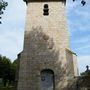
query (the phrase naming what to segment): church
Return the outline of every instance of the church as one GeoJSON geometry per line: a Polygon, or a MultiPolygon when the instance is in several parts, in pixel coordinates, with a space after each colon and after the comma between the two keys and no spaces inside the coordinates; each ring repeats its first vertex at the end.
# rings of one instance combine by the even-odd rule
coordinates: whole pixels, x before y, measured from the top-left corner
{"type": "Polygon", "coordinates": [[[25,26],[24,41],[24,45],[23,50],[18,56],[18,65],[17,84],[17,90],[77,90],[76,87],[76,81],[75,77],[78,76],[77,59],[76,54],[72,51],[71,51],[69,43],[69,37],[67,28],[67,24],[65,10],[66,0],[23,0],[26,2],[27,6],[26,21],[25,26]]]}

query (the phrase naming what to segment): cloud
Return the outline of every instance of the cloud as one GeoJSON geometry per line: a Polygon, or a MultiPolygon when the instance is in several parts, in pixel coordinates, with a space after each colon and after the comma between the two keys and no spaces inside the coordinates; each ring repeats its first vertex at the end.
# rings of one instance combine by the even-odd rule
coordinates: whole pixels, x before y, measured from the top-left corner
{"type": "Polygon", "coordinates": [[[23,38],[24,34],[23,36],[24,33],[22,28],[20,28],[20,30],[19,28],[17,32],[17,29],[12,31],[3,32],[0,36],[0,54],[4,55],[8,57],[12,60],[14,60],[19,52],[21,52],[23,48],[23,38]]]}
{"type": "Polygon", "coordinates": [[[77,1],[73,3],[72,0],[67,0],[66,12],[68,20],[68,28],[70,32],[71,46],[74,51],[78,54],[78,61],[79,71],[82,72],[86,70],[86,65],[90,65],[90,22],[89,24],[90,18],[90,14],[89,16],[90,10],[90,0],[86,0],[86,2],[87,2],[85,6],[83,8],[79,0],[75,0],[77,1]]]}
{"type": "Polygon", "coordinates": [[[78,44],[76,43],[80,44],[78,43],[82,44],[86,44],[90,45],[90,35],[86,35],[88,36],[83,36],[78,39],[73,40],[72,43],[75,44],[75,43],[78,44]]]}
{"type": "MultiPolygon", "coordinates": [[[[85,2],[87,2],[85,6],[82,6],[80,2],[81,1],[76,0],[78,1],[73,2],[72,0],[68,0],[67,3],[66,11],[67,11],[68,25],[68,27],[71,33],[72,32],[81,31],[79,32],[83,31],[81,32],[89,31],[90,33],[90,25],[89,23],[90,19],[90,15],[89,17],[90,9],[89,11],[90,7],[90,4],[89,6],[90,2],[89,0],[87,1],[85,2]]],[[[71,34],[72,36],[72,33],[71,34]]]]}
{"type": "Polygon", "coordinates": [[[26,4],[22,1],[24,0],[14,0],[16,1],[12,0],[7,0],[8,4],[8,5],[5,11],[3,16],[2,17],[2,22],[7,25],[4,26],[8,26],[7,23],[10,24],[12,25],[10,26],[14,25],[13,26],[19,25],[23,23],[24,23],[25,19],[26,8],[26,4]]]}
{"type": "Polygon", "coordinates": [[[69,11],[73,11],[73,9],[77,7],[78,3],[77,1],[73,2],[73,0],[65,0],[67,1],[66,4],[66,11],[69,15],[71,12],[69,11]]]}
{"type": "Polygon", "coordinates": [[[90,34],[89,36],[87,35],[88,36],[83,37],[85,36],[80,37],[80,35],[78,38],[72,39],[71,44],[71,46],[73,50],[74,51],[78,54],[76,55],[89,55],[90,53],[90,34]]]}
{"type": "Polygon", "coordinates": [[[26,6],[24,2],[22,1],[24,0],[14,0],[16,1],[12,0],[7,0],[8,4],[8,5],[5,11],[4,12],[3,16],[2,17],[2,24],[0,26],[0,54],[4,55],[8,57],[12,60],[14,60],[17,56],[18,53],[22,51],[23,45],[23,38],[24,34],[23,36],[24,32],[25,20],[26,6]]]}
{"type": "Polygon", "coordinates": [[[90,48],[90,43],[89,45],[83,46],[81,46],[75,49],[75,50],[79,51],[80,50],[84,52],[84,50],[88,50],[89,53],[90,51],[89,52],[90,48]]]}
{"type": "MultiPolygon", "coordinates": [[[[26,7],[25,2],[24,4],[23,0],[6,0],[9,4],[5,11],[4,15],[2,17],[2,25],[0,25],[0,54],[4,55],[8,57],[12,60],[14,60],[17,56],[18,53],[22,51],[23,47],[23,41],[24,31],[25,21],[26,7]]],[[[71,0],[67,0],[66,11],[67,16],[68,20],[68,28],[70,32],[71,40],[73,41],[71,41],[73,49],[74,50],[78,53],[79,53],[78,60],[79,68],[80,72],[85,71],[85,67],[88,63],[90,66],[90,51],[89,53],[90,47],[90,42],[89,44],[90,40],[89,38],[90,32],[90,22],[89,24],[90,18],[89,14],[90,10],[89,11],[90,7],[90,0],[87,0],[87,4],[83,7],[82,6],[80,3],[80,0],[76,0],[76,2],[74,2],[71,0]],[[81,56],[82,52],[84,52],[83,56],[81,56]],[[87,53],[88,51],[88,55],[87,53]]]]}

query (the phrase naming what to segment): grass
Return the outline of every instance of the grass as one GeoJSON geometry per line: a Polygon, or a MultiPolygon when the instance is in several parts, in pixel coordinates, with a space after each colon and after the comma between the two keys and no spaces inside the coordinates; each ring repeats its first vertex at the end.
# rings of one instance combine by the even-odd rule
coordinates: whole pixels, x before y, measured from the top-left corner
{"type": "Polygon", "coordinates": [[[0,87],[0,90],[15,90],[15,88],[13,87],[0,87]]]}

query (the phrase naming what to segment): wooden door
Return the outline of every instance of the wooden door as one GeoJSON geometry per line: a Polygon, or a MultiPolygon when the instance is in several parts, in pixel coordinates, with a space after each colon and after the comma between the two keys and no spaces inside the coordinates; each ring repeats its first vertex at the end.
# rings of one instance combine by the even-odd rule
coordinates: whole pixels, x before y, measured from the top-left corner
{"type": "Polygon", "coordinates": [[[54,75],[53,71],[49,70],[43,70],[41,73],[41,90],[54,90],[54,75]]]}

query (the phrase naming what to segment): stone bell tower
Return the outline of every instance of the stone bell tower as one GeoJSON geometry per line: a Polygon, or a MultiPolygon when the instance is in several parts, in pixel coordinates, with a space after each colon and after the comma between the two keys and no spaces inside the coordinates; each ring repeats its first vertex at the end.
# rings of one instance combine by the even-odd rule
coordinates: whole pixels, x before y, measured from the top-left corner
{"type": "Polygon", "coordinates": [[[69,38],[68,34],[67,27],[65,12],[65,6],[66,0],[25,0],[27,4],[26,27],[25,25],[24,47],[23,51],[19,54],[18,60],[19,64],[18,71],[19,69],[18,75],[18,79],[17,90],[75,90],[75,84],[74,76],[78,75],[78,73],[76,61],[76,54],[71,51],[69,45],[69,38]]]}

